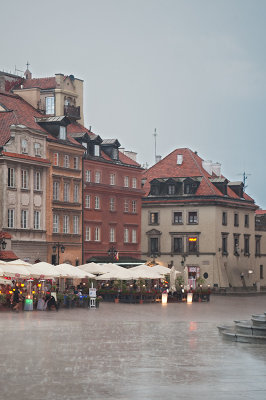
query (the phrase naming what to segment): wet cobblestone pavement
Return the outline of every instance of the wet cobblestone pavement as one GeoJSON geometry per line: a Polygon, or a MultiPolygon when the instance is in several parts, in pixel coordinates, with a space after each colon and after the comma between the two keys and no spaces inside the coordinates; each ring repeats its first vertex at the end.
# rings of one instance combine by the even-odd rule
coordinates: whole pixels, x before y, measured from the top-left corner
{"type": "Polygon", "coordinates": [[[266,400],[266,346],[227,342],[218,334],[217,325],[224,323],[232,324],[234,319],[250,319],[251,315],[266,312],[266,296],[254,297],[212,297],[210,303],[178,304],[169,304],[165,306],[160,304],[128,305],[124,304],[102,303],[98,310],[75,309],[56,312],[22,312],[18,314],[6,312],[0,313],[0,399],[40,400],[135,399],[197,399],[234,400],[242,399],[266,400]]]}

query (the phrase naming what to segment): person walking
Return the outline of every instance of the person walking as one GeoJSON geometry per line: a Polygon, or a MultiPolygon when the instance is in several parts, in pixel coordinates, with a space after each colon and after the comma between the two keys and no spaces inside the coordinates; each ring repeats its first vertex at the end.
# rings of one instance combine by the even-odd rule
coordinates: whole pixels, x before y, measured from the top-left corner
{"type": "Polygon", "coordinates": [[[19,295],[20,293],[18,288],[17,285],[13,294],[12,305],[13,307],[13,311],[19,312],[19,306],[20,300],[19,295]]]}

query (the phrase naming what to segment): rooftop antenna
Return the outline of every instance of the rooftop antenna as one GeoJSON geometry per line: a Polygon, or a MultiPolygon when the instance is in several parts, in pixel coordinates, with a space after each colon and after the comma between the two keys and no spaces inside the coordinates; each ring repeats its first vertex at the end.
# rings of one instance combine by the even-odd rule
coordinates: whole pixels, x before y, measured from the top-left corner
{"type": "Polygon", "coordinates": [[[155,163],[157,162],[157,158],[156,155],[157,157],[156,144],[156,138],[158,134],[157,135],[156,127],[154,130],[154,135],[153,133],[155,145],[155,163]]]}
{"type": "Polygon", "coordinates": [[[244,190],[249,186],[247,185],[246,184],[248,177],[249,176],[252,174],[246,173],[244,170],[243,174],[239,174],[237,175],[242,175],[243,179],[242,181],[244,186],[244,190]]]}

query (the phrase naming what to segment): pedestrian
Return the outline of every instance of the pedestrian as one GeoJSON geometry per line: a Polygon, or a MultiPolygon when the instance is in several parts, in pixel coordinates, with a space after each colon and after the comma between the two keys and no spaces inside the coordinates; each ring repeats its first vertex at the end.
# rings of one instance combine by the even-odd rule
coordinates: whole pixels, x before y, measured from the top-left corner
{"type": "Polygon", "coordinates": [[[20,293],[18,288],[16,285],[15,292],[14,290],[12,301],[13,311],[19,312],[19,307],[20,299],[19,295],[20,293]]]}

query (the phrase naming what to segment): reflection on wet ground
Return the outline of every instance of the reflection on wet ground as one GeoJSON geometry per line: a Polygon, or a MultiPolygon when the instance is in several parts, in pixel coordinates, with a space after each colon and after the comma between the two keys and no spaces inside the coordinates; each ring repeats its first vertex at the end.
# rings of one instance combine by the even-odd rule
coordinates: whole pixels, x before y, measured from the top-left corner
{"type": "Polygon", "coordinates": [[[249,319],[252,313],[260,313],[266,311],[266,297],[244,298],[212,297],[210,303],[202,304],[134,305],[101,303],[99,310],[61,310],[57,312],[26,312],[18,314],[6,313],[0,314],[0,367],[0,399],[40,400],[135,399],[208,399],[215,398],[215,400],[266,399],[266,348],[259,345],[233,343],[222,340],[216,326],[221,323],[230,323],[235,319],[249,319]]]}

